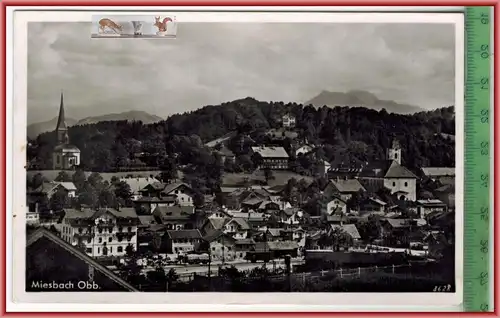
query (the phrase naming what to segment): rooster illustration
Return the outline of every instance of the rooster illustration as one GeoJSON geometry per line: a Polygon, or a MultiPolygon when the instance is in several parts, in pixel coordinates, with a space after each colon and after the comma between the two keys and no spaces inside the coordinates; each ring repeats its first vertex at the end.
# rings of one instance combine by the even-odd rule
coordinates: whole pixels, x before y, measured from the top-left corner
{"type": "Polygon", "coordinates": [[[168,17],[164,18],[161,22],[161,17],[155,17],[155,21],[154,26],[156,26],[157,27],[159,32],[166,32],[167,28],[167,24],[168,22],[172,22],[172,19],[168,17]]]}

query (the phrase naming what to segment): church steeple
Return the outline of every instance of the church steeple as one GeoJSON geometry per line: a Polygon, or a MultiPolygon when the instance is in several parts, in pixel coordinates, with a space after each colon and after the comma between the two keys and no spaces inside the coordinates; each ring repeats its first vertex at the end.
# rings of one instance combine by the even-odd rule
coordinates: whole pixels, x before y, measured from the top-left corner
{"type": "Polygon", "coordinates": [[[61,90],[60,101],[60,106],[58,118],[56,128],[57,142],[60,144],[65,144],[69,143],[69,138],[67,130],[68,130],[65,120],[64,103],[63,93],[61,90]]]}

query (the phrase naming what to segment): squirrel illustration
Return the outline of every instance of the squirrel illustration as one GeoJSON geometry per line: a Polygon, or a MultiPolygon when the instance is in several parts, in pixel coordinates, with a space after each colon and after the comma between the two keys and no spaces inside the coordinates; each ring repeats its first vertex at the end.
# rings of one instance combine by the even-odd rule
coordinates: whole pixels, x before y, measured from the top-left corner
{"type": "Polygon", "coordinates": [[[99,27],[100,33],[104,33],[106,27],[107,27],[117,33],[122,30],[122,26],[116,23],[109,19],[105,18],[104,18],[99,21],[99,27]]]}
{"type": "Polygon", "coordinates": [[[168,17],[164,18],[163,21],[160,21],[161,18],[159,17],[155,17],[155,21],[154,26],[156,26],[157,27],[159,32],[166,32],[167,28],[167,24],[168,22],[172,22],[172,19],[168,17]]]}

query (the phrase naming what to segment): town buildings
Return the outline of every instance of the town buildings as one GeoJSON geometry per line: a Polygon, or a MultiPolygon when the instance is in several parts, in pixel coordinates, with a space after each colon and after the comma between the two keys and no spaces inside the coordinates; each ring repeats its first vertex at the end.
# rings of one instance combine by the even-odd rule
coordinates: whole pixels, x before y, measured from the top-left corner
{"type": "Polygon", "coordinates": [[[288,165],[289,155],[283,147],[261,146],[258,147],[252,147],[252,151],[261,158],[261,162],[259,165],[259,169],[272,169],[281,170],[288,169],[288,165]]]}

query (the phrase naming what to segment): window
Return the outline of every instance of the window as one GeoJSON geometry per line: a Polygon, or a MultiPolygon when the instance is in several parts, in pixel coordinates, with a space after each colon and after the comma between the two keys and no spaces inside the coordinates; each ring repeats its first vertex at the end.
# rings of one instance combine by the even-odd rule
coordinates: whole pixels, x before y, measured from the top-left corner
{"type": "Polygon", "coordinates": [[[405,182],[404,185],[406,188],[408,186],[408,182],[405,182]]]}
{"type": "Polygon", "coordinates": [[[119,253],[123,252],[123,247],[122,246],[118,246],[117,248],[117,252],[119,252],[119,253]]]}
{"type": "Polygon", "coordinates": [[[98,242],[101,243],[102,243],[103,239],[102,241],[102,238],[99,238],[98,242]]]}
{"type": "Polygon", "coordinates": [[[58,156],[56,156],[56,161],[58,165],[60,162],[60,157],[58,156]]]}
{"type": "Polygon", "coordinates": [[[214,247],[212,247],[212,251],[215,251],[217,249],[214,247]]]}
{"type": "Polygon", "coordinates": [[[100,248],[98,246],[97,251],[98,255],[100,252],[100,248]]]}
{"type": "Polygon", "coordinates": [[[128,232],[132,232],[132,227],[128,227],[128,232]]]}
{"type": "Polygon", "coordinates": [[[88,253],[92,253],[92,248],[87,248],[86,251],[88,253]]]}
{"type": "Polygon", "coordinates": [[[111,254],[113,250],[111,246],[109,249],[111,254]]]}
{"type": "Polygon", "coordinates": [[[109,237],[108,240],[108,242],[112,242],[112,237],[109,237]]]}
{"type": "Polygon", "coordinates": [[[399,158],[398,157],[398,153],[395,153],[395,159],[399,158]]]}
{"type": "Polygon", "coordinates": [[[90,236],[87,240],[88,243],[91,243],[92,239],[90,236]]]}
{"type": "Polygon", "coordinates": [[[393,181],[393,187],[397,186],[396,185],[395,181],[394,183],[393,181]]]}

